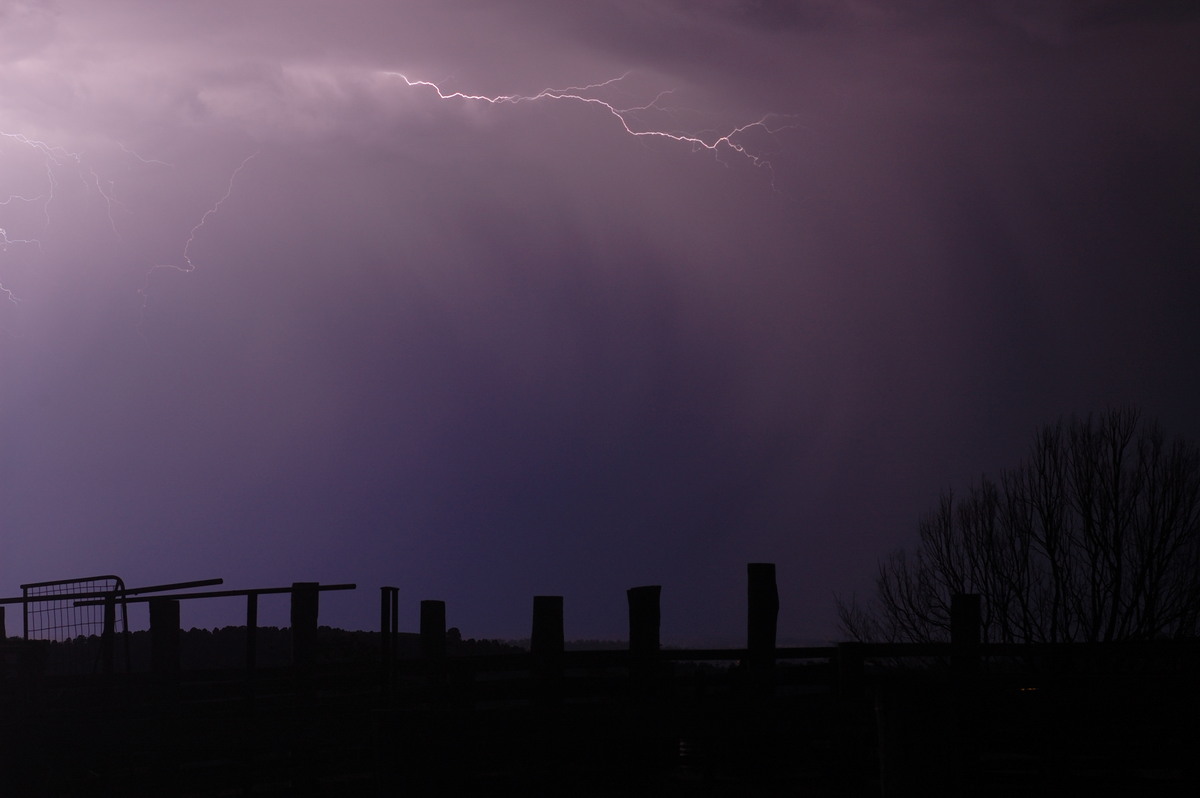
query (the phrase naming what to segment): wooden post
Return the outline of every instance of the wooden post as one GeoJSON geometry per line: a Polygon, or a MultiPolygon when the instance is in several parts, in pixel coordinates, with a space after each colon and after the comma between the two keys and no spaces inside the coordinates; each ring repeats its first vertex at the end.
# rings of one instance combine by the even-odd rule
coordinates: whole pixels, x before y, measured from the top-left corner
{"type": "Polygon", "coordinates": [[[641,658],[653,658],[657,656],[660,645],[660,625],[661,617],[660,608],[661,586],[656,585],[631,588],[627,590],[627,596],[629,615],[629,647],[631,655],[641,658]]]}
{"type": "Polygon", "coordinates": [[[768,684],[774,666],[779,602],[776,580],[775,563],[751,563],[747,565],[748,577],[748,630],[747,635],[748,665],[755,679],[768,684]]]}
{"type": "Polygon", "coordinates": [[[101,657],[103,673],[110,676],[114,671],[115,647],[116,605],[114,594],[105,595],[103,609],[103,628],[101,642],[101,657]]]}
{"type": "Polygon", "coordinates": [[[866,752],[864,735],[865,709],[864,659],[861,642],[844,642],[837,645],[836,659],[829,664],[835,668],[836,680],[835,688],[838,699],[838,709],[834,717],[835,755],[838,767],[846,773],[859,773],[864,771],[869,760],[866,752]]]}
{"type": "Polygon", "coordinates": [[[380,618],[381,666],[386,670],[390,668],[391,662],[392,623],[390,610],[391,606],[390,596],[391,587],[380,587],[380,618]]]}
{"type": "Polygon", "coordinates": [[[180,669],[180,606],[178,600],[162,597],[154,597],[149,602],[152,670],[157,676],[169,678],[177,676],[180,669]]]}
{"type": "Polygon", "coordinates": [[[422,600],[420,606],[420,645],[422,657],[429,661],[441,661],[446,656],[446,623],[445,602],[437,600],[422,600]]]}
{"type": "Polygon", "coordinates": [[[0,645],[7,641],[7,636],[5,622],[5,607],[0,604],[0,645]]]}
{"type": "Polygon", "coordinates": [[[293,678],[296,712],[294,721],[286,733],[292,751],[290,775],[298,795],[316,795],[319,781],[316,777],[317,749],[313,728],[315,716],[313,709],[316,702],[315,673],[319,603],[319,582],[293,582],[291,591],[290,614],[292,637],[293,678]]]}
{"type": "Polygon", "coordinates": [[[953,771],[960,787],[970,781],[978,758],[978,724],[979,716],[976,697],[981,666],[980,646],[982,629],[980,594],[954,594],[951,598],[951,636],[952,650],[951,663],[954,719],[953,734],[949,747],[954,756],[953,771]]]}
{"type": "Polygon", "coordinates": [[[257,630],[258,608],[258,594],[252,592],[247,595],[246,640],[246,658],[245,662],[249,679],[252,676],[257,667],[257,630]]]}
{"type": "Polygon", "coordinates": [[[315,661],[316,639],[318,623],[319,591],[317,582],[297,582],[292,584],[291,601],[291,620],[293,665],[302,669],[309,669],[315,661]]]}
{"type": "Polygon", "coordinates": [[[661,585],[633,587],[627,590],[627,597],[629,617],[629,638],[630,676],[636,693],[654,692],[660,645],[660,628],[661,616],[660,607],[661,585]]]}
{"type": "Polygon", "coordinates": [[[855,642],[844,642],[837,644],[837,659],[836,663],[837,679],[837,690],[842,699],[852,702],[861,700],[863,696],[864,659],[861,648],[861,643],[855,642]]]}
{"type": "Polygon", "coordinates": [[[563,596],[535,596],[533,603],[533,621],[531,639],[531,655],[533,662],[533,674],[536,680],[535,693],[542,702],[552,703],[561,699],[564,654],[565,644],[563,626],[563,596]]]}
{"type": "Polygon", "coordinates": [[[981,640],[981,599],[979,594],[954,594],[951,598],[951,642],[954,647],[952,658],[952,668],[959,677],[968,678],[977,675],[980,665],[979,647],[981,640]]]}
{"type": "Polygon", "coordinates": [[[258,593],[250,592],[246,596],[245,645],[245,680],[244,684],[245,694],[245,711],[247,715],[254,715],[256,707],[257,656],[258,598],[258,593]]]}
{"type": "Polygon", "coordinates": [[[381,682],[381,689],[385,697],[390,698],[393,685],[398,633],[398,588],[386,586],[381,588],[380,602],[381,682]]]}
{"type": "Polygon", "coordinates": [[[421,655],[424,661],[427,682],[432,691],[431,696],[433,700],[445,700],[446,672],[446,619],[445,602],[438,600],[422,600],[420,606],[420,623],[419,636],[421,655]]]}

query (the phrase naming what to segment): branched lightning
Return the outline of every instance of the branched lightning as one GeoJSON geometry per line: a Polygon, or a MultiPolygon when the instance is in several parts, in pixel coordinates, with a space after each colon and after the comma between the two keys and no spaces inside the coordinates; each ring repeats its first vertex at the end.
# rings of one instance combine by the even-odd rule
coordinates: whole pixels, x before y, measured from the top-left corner
{"type": "Polygon", "coordinates": [[[636,125],[634,118],[637,113],[653,110],[670,110],[661,105],[661,100],[673,92],[669,90],[660,92],[654,99],[640,106],[622,108],[594,94],[600,90],[614,85],[628,77],[629,73],[597,83],[563,88],[546,88],[533,95],[485,95],[445,90],[435,82],[410,78],[401,72],[385,71],[383,75],[400,79],[410,88],[431,89],[440,100],[457,100],[497,105],[545,101],[573,102],[593,106],[615,118],[625,133],[634,137],[663,139],[688,145],[695,151],[709,151],[718,156],[725,151],[741,156],[755,166],[770,169],[770,163],[764,155],[754,152],[741,139],[748,131],[757,130],[770,135],[798,126],[793,117],[772,113],[764,114],[757,119],[734,127],[725,132],[706,136],[701,133],[678,132],[636,125]]]}
{"type": "MultiPolygon", "coordinates": [[[[60,174],[65,170],[79,180],[82,189],[88,193],[94,192],[104,204],[108,225],[115,238],[121,239],[115,214],[116,210],[129,211],[116,194],[114,181],[103,176],[94,168],[87,164],[82,153],[68,149],[64,146],[18,132],[0,131],[0,141],[7,141],[16,149],[25,151],[40,162],[45,175],[40,187],[13,193],[0,198],[0,208],[27,205],[35,206],[40,210],[42,234],[52,225],[53,209],[60,187],[60,174]]],[[[18,246],[42,249],[42,236],[37,233],[14,234],[6,226],[0,226],[0,254],[18,246]]],[[[160,160],[145,157],[121,143],[115,142],[121,151],[144,165],[169,167],[173,165],[160,160]]],[[[185,267],[170,267],[190,271],[193,266],[187,257],[190,244],[209,216],[217,210],[214,206],[192,230],[184,248],[185,267]]],[[[0,280],[0,297],[14,303],[21,301],[17,295],[0,280]]]]}
{"type": "Polygon", "coordinates": [[[228,181],[224,194],[205,212],[197,223],[192,227],[184,245],[182,255],[184,266],[173,264],[161,264],[156,266],[151,270],[164,269],[171,269],[188,274],[196,269],[190,257],[190,249],[200,231],[204,228],[210,218],[219,212],[220,208],[232,195],[235,183],[239,175],[249,162],[259,155],[257,151],[245,157],[233,171],[228,181]]]}
{"type": "Polygon", "coordinates": [[[144,164],[148,165],[165,166],[163,167],[173,168],[174,164],[157,159],[144,157],[137,152],[129,148],[123,143],[118,141],[116,144],[123,152],[144,164]]]}
{"type": "Polygon", "coordinates": [[[159,264],[152,267],[147,273],[145,283],[138,293],[143,297],[142,310],[143,318],[148,305],[150,283],[154,274],[161,270],[170,270],[186,274],[195,271],[196,267],[191,258],[190,250],[197,237],[211,218],[219,212],[223,204],[232,196],[236,182],[240,174],[259,153],[256,151],[245,157],[232,172],[227,183],[225,191],[203,214],[199,220],[191,229],[183,246],[182,255],[183,264],[159,264]]]}
{"type": "Polygon", "coordinates": [[[54,202],[58,181],[54,171],[55,167],[62,167],[66,161],[79,165],[81,158],[79,154],[37,139],[32,139],[21,133],[0,132],[0,137],[16,142],[41,156],[46,176],[45,188],[40,193],[32,197],[21,195],[10,195],[2,204],[8,204],[17,200],[29,203],[41,203],[46,228],[50,225],[50,205],[54,202]]]}
{"type": "MultiPolygon", "coordinates": [[[[113,209],[125,207],[115,196],[113,181],[102,178],[94,168],[85,165],[83,154],[53,143],[18,132],[0,131],[0,137],[40,159],[45,176],[42,186],[36,193],[13,193],[0,201],[0,206],[11,206],[15,204],[40,205],[43,232],[52,225],[52,206],[57,198],[60,185],[59,172],[65,169],[74,174],[85,192],[95,191],[104,203],[109,226],[115,237],[120,238],[113,209]]],[[[21,236],[11,235],[6,228],[0,226],[0,253],[18,245],[42,248],[42,238],[27,234],[21,236]]],[[[12,290],[0,283],[0,295],[12,302],[20,301],[12,290]]],[[[133,156],[145,161],[135,153],[124,148],[133,156]]]]}
{"type": "MultiPolygon", "coordinates": [[[[0,252],[6,252],[11,246],[18,245],[28,245],[40,247],[40,241],[36,239],[26,238],[11,238],[6,228],[0,227],[0,252]]],[[[19,303],[19,298],[8,288],[0,280],[0,295],[12,303],[19,303]]]]}
{"type": "MultiPolygon", "coordinates": [[[[46,227],[50,225],[50,215],[49,206],[53,201],[58,183],[54,173],[54,166],[62,166],[64,159],[79,163],[79,155],[37,139],[32,139],[21,133],[0,131],[0,137],[16,143],[40,156],[46,173],[46,183],[41,192],[31,196],[21,193],[10,194],[0,202],[0,206],[10,206],[15,203],[30,204],[40,203],[46,227]]],[[[0,226],[0,252],[6,252],[14,246],[31,246],[41,248],[40,238],[11,235],[5,227],[0,226]]],[[[18,303],[20,298],[0,281],[0,294],[11,303],[18,303]]]]}
{"type": "MultiPolygon", "coordinates": [[[[782,131],[800,126],[793,115],[768,113],[732,127],[706,130],[674,129],[646,122],[650,115],[674,115],[682,110],[665,102],[674,90],[662,90],[641,104],[622,105],[610,99],[629,73],[587,85],[545,88],[533,94],[508,94],[490,95],[451,90],[433,81],[412,78],[401,72],[387,71],[374,73],[389,81],[401,81],[404,88],[425,92],[441,101],[495,105],[518,105],[528,103],[570,103],[595,109],[606,119],[616,120],[615,131],[640,139],[655,139],[684,145],[694,152],[710,152],[719,162],[728,165],[727,155],[768,171],[774,184],[774,172],[761,144],[782,131]]],[[[108,225],[115,238],[121,239],[116,212],[129,210],[117,195],[114,182],[92,168],[79,152],[18,132],[0,131],[0,142],[29,153],[40,162],[45,175],[40,188],[23,188],[0,199],[0,210],[25,204],[38,210],[42,218],[41,231],[33,230],[10,234],[10,229],[0,225],[0,254],[16,247],[42,247],[41,233],[52,226],[52,209],[58,196],[61,177],[72,174],[86,192],[98,197],[104,204],[108,225]]],[[[241,173],[257,155],[257,151],[243,158],[231,172],[223,193],[190,228],[183,243],[179,262],[150,265],[141,288],[143,320],[154,275],[164,269],[186,274],[196,270],[191,249],[208,224],[232,195],[241,173]]],[[[172,168],[172,163],[146,157],[118,142],[114,142],[124,154],[146,166],[172,168]]],[[[16,303],[19,299],[0,281],[0,297],[16,303]]]]}

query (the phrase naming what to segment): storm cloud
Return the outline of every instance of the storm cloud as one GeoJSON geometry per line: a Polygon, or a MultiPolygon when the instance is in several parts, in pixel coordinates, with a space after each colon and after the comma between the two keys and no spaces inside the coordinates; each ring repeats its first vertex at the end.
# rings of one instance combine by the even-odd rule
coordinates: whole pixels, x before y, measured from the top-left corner
{"type": "MultiPolygon", "coordinates": [[[[662,583],[665,640],[740,640],[746,561],[779,564],[783,639],[820,640],[835,635],[832,593],[867,590],[878,558],[908,542],[939,491],[1016,463],[1040,423],[1128,402],[1195,439],[1200,279],[1197,15],[1174,3],[668,2],[320,2],[0,2],[0,142],[0,283],[12,298],[0,304],[0,592],[30,581],[113,571],[132,584],[222,576],[233,587],[305,581],[358,582],[360,591],[330,599],[322,622],[369,629],[375,586],[400,584],[404,603],[447,599],[450,622],[469,636],[526,636],[532,594],[564,594],[569,637],[622,636],[625,587],[662,583]],[[604,107],[565,99],[503,104],[442,98],[396,73],[470,95],[524,95],[624,78],[594,92],[640,126],[709,140],[770,114],[772,132],[753,127],[736,139],[751,154],[629,135],[604,107]]],[[[184,620],[185,625],[240,622],[236,611],[184,620]]]]}

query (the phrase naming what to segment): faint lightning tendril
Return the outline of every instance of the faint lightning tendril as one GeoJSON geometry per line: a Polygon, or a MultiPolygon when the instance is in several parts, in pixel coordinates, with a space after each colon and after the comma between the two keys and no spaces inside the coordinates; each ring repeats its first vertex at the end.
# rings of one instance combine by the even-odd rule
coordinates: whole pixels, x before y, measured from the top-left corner
{"type": "MultiPolygon", "coordinates": [[[[79,164],[79,155],[37,139],[32,139],[21,133],[0,131],[0,137],[16,143],[41,157],[46,176],[45,187],[41,192],[32,196],[14,193],[0,201],[0,206],[10,206],[15,203],[32,204],[40,203],[45,227],[50,225],[50,206],[54,199],[58,183],[54,173],[54,168],[63,166],[64,160],[79,164]]],[[[19,237],[11,235],[6,228],[0,226],[0,252],[6,252],[14,246],[31,246],[41,249],[41,239],[23,236],[19,237]]],[[[0,282],[0,294],[12,304],[21,301],[13,291],[0,282]]]]}
{"type": "Polygon", "coordinates": [[[224,194],[207,209],[196,224],[192,227],[184,244],[182,253],[183,265],[171,264],[159,264],[152,267],[147,273],[144,285],[138,292],[143,298],[142,309],[142,318],[144,323],[145,314],[149,301],[149,289],[153,274],[160,270],[171,270],[186,274],[195,271],[196,267],[190,256],[190,250],[197,237],[212,216],[217,214],[224,203],[232,196],[237,178],[245,168],[259,153],[255,151],[243,159],[230,175],[224,194]]]}
{"type": "MultiPolygon", "coordinates": [[[[18,245],[27,245],[40,247],[40,243],[37,239],[15,238],[11,238],[5,228],[0,227],[0,252],[8,250],[11,246],[18,245]]],[[[16,295],[0,281],[0,295],[12,303],[19,303],[20,301],[16,295]]]]}
{"type": "MultiPolygon", "coordinates": [[[[52,206],[58,197],[60,185],[59,171],[66,170],[74,174],[85,192],[95,191],[104,202],[109,226],[115,237],[120,238],[113,212],[115,208],[124,209],[124,205],[115,197],[113,181],[102,178],[92,167],[86,166],[82,153],[18,132],[0,131],[0,139],[7,140],[40,160],[45,176],[42,188],[36,193],[12,193],[0,201],[0,206],[12,206],[17,203],[40,206],[43,232],[52,225],[52,206]]],[[[42,239],[25,234],[19,237],[9,233],[8,229],[0,226],[0,252],[5,252],[16,245],[31,246],[42,250],[42,239]]],[[[18,298],[12,290],[0,283],[0,295],[12,302],[19,302],[18,298]]],[[[130,154],[144,161],[141,157],[123,147],[130,154]]]]}
{"type": "Polygon", "coordinates": [[[123,152],[144,164],[149,165],[153,165],[169,167],[173,167],[173,164],[158,159],[148,158],[144,157],[121,142],[117,141],[116,144],[123,152]]]}
{"type": "Polygon", "coordinates": [[[408,87],[432,89],[440,100],[458,100],[498,105],[542,101],[558,101],[578,103],[595,106],[614,117],[626,134],[636,137],[657,138],[687,144],[695,151],[706,150],[718,156],[725,150],[745,158],[754,166],[771,170],[771,164],[764,156],[753,151],[738,139],[750,130],[758,130],[770,135],[799,126],[791,116],[771,113],[765,114],[755,120],[734,127],[723,133],[716,133],[707,137],[697,133],[684,133],[654,128],[642,128],[633,121],[633,116],[638,112],[654,110],[667,111],[659,102],[673,91],[661,91],[652,101],[640,106],[621,108],[590,93],[618,83],[628,77],[629,73],[597,83],[563,88],[546,88],[533,95],[484,95],[444,90],[435,82],[412,79],[400,72],[384,71],[384,75],[401,79],[408,87]]]}
{"type": "Polygon", "coordinates": [[[238,176],[248,163],[258,155],[257,151],[245,157],[232,173],[227,184],[225,193],[204,213],[199,221],[191,230],[184,246],[182,256],[186,265],[182,267],[170,264],[158,265],[154,268],[169,268],[186,273],[194,272],[195,266],[189,257],[190,249],[196,237],[210,219],[232,195],[234,186],[238,176]]]}
{"type": "MultiPolygon", "coordinates": [[[[129,210],[116,194],[114,181],[103,176],[86,162],[82,152],[77,152],[60,145],[18,132],[0,131],[0,143],[6,143],[9,150],[25,152],[34,159],[32,166],[39,164],[44,174],[40,188],[27,188],[0,198],[0,208],[28,205],[37,208],[42,218],[41,227],[43,233],[52,226],[54,215],[53,206],[58,198],[62,178],[77,179],[83,191],[98,197],[103,203],[108,225],[115,239],[121,240],[115,212],[129,210]]],[[[31,247],[42,250],[43,238],[30,232],[18,235],[10,231],[10,227],[0,226],[0,254],[18,246],[31,247]]],[[[144,165],[152,166],[173,167],[171,163],[143,156],[120,142],[115,142],[122,152],[144,165]]],[[[14,303],[21,301],[13,290],[0,281],[0,297],[14,303]]],[[[214,208],[192,231],[184,251],[189,271],[192,263],[187,258],[187,247],[214,208]]],[[[0,151],[0,156],[8,155],[8,151],[0,151]]]]}

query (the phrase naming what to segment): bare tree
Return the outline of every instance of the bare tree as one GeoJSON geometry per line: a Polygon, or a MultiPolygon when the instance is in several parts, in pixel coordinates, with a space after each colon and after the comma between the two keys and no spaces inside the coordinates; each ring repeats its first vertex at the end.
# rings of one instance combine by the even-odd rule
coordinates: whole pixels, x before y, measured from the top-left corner
{"type": "Polygon", "coordinates": [[[917,551],[895,553],[879,565],[875,597],[867,603],[837,601],[842,631],[858,640],[929,641],[949,639],[950,597],[955,593],[980,593],[985,642],[1052,642],[1134,640],[1196,636],[1200,619],[1200,448],[1181,439],[1166,440],[1156,424],[1143,422],[1136,410],[1124,409],[1046,426],[1036,434],[1027,461],[993,480],[985,476],[962,496],[944,492],[936,508],[920,520],[917,551]]]}

